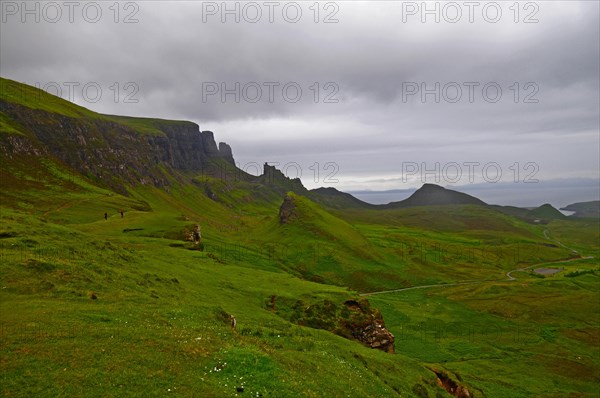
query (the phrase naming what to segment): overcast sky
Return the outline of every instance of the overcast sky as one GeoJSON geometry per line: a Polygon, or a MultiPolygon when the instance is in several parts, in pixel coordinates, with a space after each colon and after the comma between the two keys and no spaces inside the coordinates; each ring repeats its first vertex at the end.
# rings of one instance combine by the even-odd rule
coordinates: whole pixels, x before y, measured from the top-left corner
{"type": "MultiPolygon", "coordinates": [[[[501,200],[518,205],[536,181],[578,178],[585,187],[571,201],[598,199],[600,143],[599,88],[599,1],[587,1],[481,2],[428,2],[424,11],[422,2],[385,1],[353,2],[226,2],[208,2],[172,1],[100,2],[66,4],[62,2],[15,2],[2,0],[0,75],[55,92],[61,86],[63,97],[101,113],[193,120],[204,130],[213,130],[218,141],[229,142],[241,167],[253,172],[257,163],[276,162],[293,178],[300,172],[306,187],[333,186],[342,190],[378,190],[415,188],[427,181],[455,187],[478,183],[513,182],[514,195],[501,200]]],[[[550,196],[547,200],[558,206],[569,204],[570,198],[550,196]]]]}

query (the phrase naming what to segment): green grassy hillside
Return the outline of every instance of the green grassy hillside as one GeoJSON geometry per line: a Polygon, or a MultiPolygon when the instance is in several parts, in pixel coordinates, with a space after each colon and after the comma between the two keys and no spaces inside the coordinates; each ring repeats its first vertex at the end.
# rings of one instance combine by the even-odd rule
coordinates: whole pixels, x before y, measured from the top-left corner
{"type": "Polygon", "coordinates": [[[307,302],[329,300],[339,303],[357,295],[346,289],[305,281],[280,270],[275,260],[256,246],[241,247],[236,238],[245,221],[237,219],[234,211],[207,198],[201,190],[188,186],[167,193],[153,188],[137,188],[129,198],[100,191],[31,190],[30,207],[2,208],[2,262],[0,299],[2,330],[2,388],[4,396],[29,396],[84,395],[91,390],[102,396],[164,395],[170,391],[181,396],[233,396],[241,386],[249,396],[296,396],[300,390],[307,396],[351,394],[355,396],[387,396],[412,388],[410,381],[434,377],[414,360],[382,353],[324,331],[300,327],[277,316],[265,304],[270,297],[301,299],[307,302]],[[183,240],[183,230],[197,221],[203,225],[205,251],[192,250],[193,246],[183,240]],[[220,314],[235,314],[239,326],[233,331],[220,314]],[[54,195],[52,203],[33,199],[44,192],[54,195]],[[337,383],[339,379],[355,380],[346,384],[337,383]],[[105,222],[102,215],[105,210],[111,215],[105,222]],[[316,379],[309,376],[317,371],[321,376],[316,379]],[[125,208],[123,219],[116,211],[125,208]],[[359,380],[371,380],[368,386],[359,380]]]}
{"type": "MultiPolygon", "coordinates": [[[[49,114],[64,116],[71,118],[91,120],[113,121],[127,126],[142,134],[159,135],[165,135],[159,127],[166,123],[170,124],[174,123],[185,124],[191,123],[184,121],[168,121],[159,119],[141,118],[136,118],[112,115],[102,115],[72,103],[43,90],[8,79],[0,78],[0,100],[16,105],[20,105],[33,110],[43,111],[49,114]]],[[[24,133],[23,128],[17,125],[4,113],[0,113],[0,130],[4,133],[13,134],[24,133]]]]}
{"type": "MultiPolygon", "coordinates": [[[[488,265],[462,263],[451,251],[447,260],[436,256],[434,246],[443,241],[462,247],[482,242],[448,228],[442,232],[419,227],[407,215],[408,225],[349,223],[326,212],[308,199],[295,195],[299,218],[289,224],[280,225],[276,206],[255,207],[255,214],[237,212],[226,204],[210,200],[200,187],[184,186],[169,191],[138,187],[127,197],[88,187],[83,181],[74,189],[30,188],[27,204],[2,208],[2,256],[1,289],[3,394],[9,396],[43,395],[83,395],[92,388],[100,395],[128,396],[150,391],[156,396],[172,392],[181,396],[234,396],[238,389],[264,396],[374,396],[413,395],[424,389],[431,396],[447,394],[436,384],[440,371],[469,388],[473,396],[537,396],[554,380],[558,381],[555,397],[574,391],[592,397],[597,377],[597,354],[594,347],[597,276],[592,272],[574,278],[561,275],[542,279],[523,271],[515,283],[503,279],[503,272],[515,263],[497,263],[489,251],[478,254],[488,265]],[[297,271],[304,260],[298,252],[284,253],[282,248],[302,242],[324,245],[333,252],[317,258],[313,272],[342,285],[349,270],[361,270],[371,292],[378,285],[386,288],[477,279],[501,279],[480,284],[373,295],[368,298],[379,309],[397,339],[395,355],[369,349],[329,332],[298,326],[278,316],[269,307],[270,299],[319,303],[325,300],[340,303],[358,294],[344,287],[306,281],[309,276],[297,271]],[[205,251],[201,252],[183,240],[183,231],[198,221],[203,227],[205,251]],[[404,254],[416,249],[417,242],[432,245],[424,258],[404,254]],[[220,314],[235,314],[238,324],[234,332],[220,314]],[[588,370],[573,380],[561,375],[577,371],[579,365],[588,370]],[[574,302],[587,304],[570,310],[568,318],[560,314],[574,302]],[[274,253],[264,246],[270,244],[282,251],[274,253]],[[548,298],[562,292],[560,302],[548,298]],[[101,216],[105,210],[111,215],[107,221],[101,216]],[[53,201],[43,200],[51,191],[53,201]],[[116,212],[124,207],[124,219],[116,212]]],[[[568,239],[570,223],[551,224],[550,235],[568,239]]],[[[599,268],[596,259],[560,265],[575,270],[599,268]]],[[[568,241],[580,249],[588,247],[590,241],[568,241]]],[[[504,233],[524,239],[511,228],[496,228],[504,233]]],[[[538,239],[532,226],[530,240],[538,239]]]]}
{"type": "MultiPolygon", "coordinates": [[[[299,397],[449,397],[454,396],[493,397],[596,397],[600,374],[600,261],[600,221],[592,219],[549,219],[546,224],[535,224],[485,205],[461,204],[390,209],[322,206],[296,181],[284,179],[274,171],[259,177],[245,175],[223,159],[211,159],[211,170],[177,169],[156,161],[163,180],[121,180],[120,190],[113,189],[96,174],[80,172],[34,142],[34,134],[5,115],[0,126],[5,140],[34,148],[14,154],[0,147],[0,392],[7,397],[103,396],[299,397]],[[345,331],[332,330],[355,319],[346,305],[366,299],[395,337],[395,355],[367,347],[345,331]],[[195,245],[187,239],[195,224],[202,226],[202,245],[195,245]],[[281,222],[280,209],[287,195],[292,216],[281,222]],[[546,276],[535,272],[541,267],[560,271],[546,276]],[[237,328],[231,328],[230,314],[236,316],[237,328]]],[[[98,115],[72,104],[50,104],[45,96],[38,105],[53,124],[63,117],[83,119],[88,124],[98,115]]],[[[151,133],[179,123],[109,116],[115,124],[123,123],[150,141],[157,138],[151,133]]],[[[21,87],[23,99],[2,93],[5,107],[32,105],[38,92],[21,87]]]]}

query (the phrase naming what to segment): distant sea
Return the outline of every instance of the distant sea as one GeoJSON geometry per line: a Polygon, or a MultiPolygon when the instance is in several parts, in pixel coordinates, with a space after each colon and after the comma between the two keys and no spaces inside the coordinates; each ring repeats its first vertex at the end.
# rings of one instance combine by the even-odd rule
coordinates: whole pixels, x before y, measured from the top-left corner
{"type": "MultiPolygon", "coordinates": [[[[478,198],[489,204],[506,205],[521,207],[537,207],[548,202],[558,209],[573,203],[600,200],[600,181],[596,179],[558,179],[556,180],[541,181],[537,183],[485,183],[456,186],[439,184],[446,188],[469,194],[478,198]]],[[[406,199],[418,189],[416,188],[400,189],[382,191],[347,191],[358,199],[373,204],[385,204],[406,199]]]]}

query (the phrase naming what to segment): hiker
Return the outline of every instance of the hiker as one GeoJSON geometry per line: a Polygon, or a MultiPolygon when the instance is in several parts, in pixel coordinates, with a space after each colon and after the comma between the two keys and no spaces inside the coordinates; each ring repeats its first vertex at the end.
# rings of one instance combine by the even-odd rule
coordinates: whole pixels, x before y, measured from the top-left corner
{"type": "Polygon", "coordinates": [[[195,225],[193,233],[193,240],[195,245],[198,245],[201,239],[201,230],[199,226],[200,225],[195,225]]]}
{"type": "Polygon", "coordinates": [[[232,313],[230,316],[231,326],[234,331],[236,328],[237,323],[236,319],[232,313]]]}
{"type": "Polygon", "coordinates": [[[105,212],[104,215],[104,219],[107,220],[108,218],[108,213],[105,212]]]}
{"type": "Polygon", "coordinates": [[[122,208],[120,211],[121,218],[125,217],[124,216],[124,211],[122,208]]]}

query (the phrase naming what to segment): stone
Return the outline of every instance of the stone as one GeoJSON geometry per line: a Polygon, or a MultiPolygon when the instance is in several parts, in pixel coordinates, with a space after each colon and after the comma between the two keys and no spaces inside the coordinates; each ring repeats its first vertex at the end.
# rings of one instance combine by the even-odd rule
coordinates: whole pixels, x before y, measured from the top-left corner
{"type": "Polygon", "coordinates": [[[297,217],[296,211],[296,206],[293,199],[290,195],[286,195],[282,204],[279,211],[279,220],[281,224],[286,224],[288,223],[297,217]]]}

